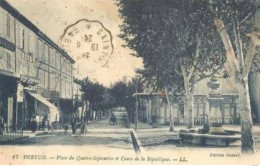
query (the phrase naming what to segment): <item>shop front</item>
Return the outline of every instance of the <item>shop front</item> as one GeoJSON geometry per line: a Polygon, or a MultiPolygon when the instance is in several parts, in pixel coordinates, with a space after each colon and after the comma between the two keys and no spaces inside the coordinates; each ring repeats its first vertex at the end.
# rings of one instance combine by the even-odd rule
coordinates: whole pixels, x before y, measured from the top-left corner
{"type": "Polygon", "coordinates": [[[31,90],[24,90],[25,92],[26,100],[24,104],[25,108],[26,126],[26,128],[30,128],[31,127],[30,125],[32,121],[36,121],[37,125],[37,129],[44,129],[45,127],[48,128],[56,129],[58,125],[60,115],[58,110],[56,106],[54,105],[49,101],[45,98],[43,97],[35,91],[31,90]]]}

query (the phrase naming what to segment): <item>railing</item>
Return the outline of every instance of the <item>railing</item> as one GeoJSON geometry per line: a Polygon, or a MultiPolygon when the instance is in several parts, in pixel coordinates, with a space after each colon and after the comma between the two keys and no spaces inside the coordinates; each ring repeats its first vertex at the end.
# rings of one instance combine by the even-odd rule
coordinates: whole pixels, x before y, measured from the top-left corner
{"type": "Polygon", "coordinates": [[[202,114],[200,115],[193,119],[195,120],[194,121],[195,125],[203,125],[209,122],[210,120],[210,123],[215,123],[230,124],[240,124],[240,118],[235,118],[229,115],[223,115],[220,117],[215,117],[209,118],[208,115],[204,114],[202,114]]]}
{"type": "Polygon", "coordinates": [[[203,125],[209,122],[209,119],[207,114],[200,114],[202,115],[198,115],[195,119],[194,117],[194,124],[197,125],[203,125]]]}
{"type": "Polygon", "coordinates": [[[223,115],[222,117],[224,125],[225,124],[240,124],[240,118],[236,118],[233,116],[227,115],[223,115]]]}
{"type": "Polygon", "coordinates": [[[22,141],[23,134],[21,130],[19,130],[15,131],[12,127],[2,127],[0,130],[0,144],[8,143],[16,141],[22,141]]]}

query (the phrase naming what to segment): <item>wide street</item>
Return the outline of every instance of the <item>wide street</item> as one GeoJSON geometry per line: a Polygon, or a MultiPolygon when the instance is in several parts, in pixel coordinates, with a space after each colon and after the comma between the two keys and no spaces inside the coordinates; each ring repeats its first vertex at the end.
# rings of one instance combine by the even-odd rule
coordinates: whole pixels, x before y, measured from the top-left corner
{"type": "MultiPolygon", "coordinates": [[[[132,142],[130,131],[134,129],[128,129],[126,122],[126,112],[115,112],[117,119],[117,124],[113,125],[109,123],[109,117],[91,122],[86,127],[87,131],[83,134],[79,134],[79,130],[73,135],[71,129],[69,129],[67,134],[64,134],[64,131],[60,129],[53,132],[49,132],[41,135],[35,136],[30,136],[32,135],[31,131],[27,131],[27,135],[31,137],[24,140],[22,144],[18,143],[17,145],[22,147],[27,146],[62,146],[62,148],[69,146],[84,146],[90,148],[111,148],[114,150],[124,150],[128,151],[135,152],[132,142]]],[[[184,145],[178,141],[178,133],[176,132],[174,133],[168,132],[168,126],[163,128],[152,129],[139,129],[136,133],[137,138],[140,142],[139,143],[146,152],[159,152],[159,153],[163,150],[170,151],[174,151],[178,147],[179,150],[185,150],[189,149],[202,150],[202,149],[207,150],[212,149],[212,147],[200,147],[188,145],[184,145]]],[[[259,146],[259,136],[260,128],[256,126],[255,140],[257,144],[257,150],[259,146]]],[[[239,153],[240,146],[232,146],[227,148],[218,148],[214,150],[220,150],[220,151],[225,149],[238,151],[239,153]]],[[[225,126],[225,128],[239,131],[241,127],[237,126],[225,126]]],[[[176,126],[175,131],[185,128],[185,126],[176,126]]],[[[141,127],[144,123],[139,122],[139,127],[141,127]]]]}
{"type": "Polygon", "coordinates": [[[87,131],[83,134],[79,134],[79,131],[76,132],[76,134],[72,134],[71,128],[66,135],[63,130],[59,130],[45,134],[37,136],[24,140],[22,146],[35,146],[58,145],[76,145],[83,146],[81,145],[88,146],[103,146],[113,148],[117,148],[129,150],[133,150],[133,146],[132,146],[130,134],[126,124],[125,117],[124,118],[125,112],[117,112],[116,114],[118,123],[115,125],[109,124],[109,118],[104,119],[95,121],[87,125],[87,131]]]}
{"type": "MultiPolygon", "coordinates": [[[[24,142],[13,145],[3,145],[1,150],[6,151],[10,148],[14,150],[14,154],[25,157],[25,161],[35,165],[37,160],[30,160],[31,156],[37,155],[37,157],[44,156],[49,160],[45,162],[55,161],[67,164],[74,161],[68,161],[69,156],[73,156],[78,163],[85,163],[87,160],[93,164],[112,158],[120,157],[120,162],[125,163],[129,162],[130,159],[137,155],[134,149],[130,133],[131,129],[127,128],[125,117],[126,114],[122,112],[117,112],[116,114],[118,121],[117,125],[109,125],[109,118],[94,121],[87,125],[87,131],[83,134],[77,133],[73,135],[70,129],[66,135],[63,130],[59,130],[52,132],[36,136],[31,136],[23,141],[24,142]]],[[[210,155],[222,154],[236,156],[225,159],[230,161],[237,160],[242,161],[240,150],[240,146],[222,147],[206,147],[186,145],[178,141],[178,132],[170,133],[167,128],[145,129],[139,129],[136,134],[141,151],[141,155],[147,159],[154,156],[157,164],[163,164],[161,157],[172,159],[168,163],[179,163],[179,159],[187,160],[193,162],[204,161],[204,157],[210,157],[212,161],[220,163],[219,159],[215,157],[211,158],[210,155]],[[191,155],[187,156],[188,151],[191,155]],[[199,152],[200,156],[196,156],[199,152]]],[[[177,131],[184,127],[175,127],[176,131],[177,131]]],[[[111,164],[116,161],[111,159],[111,164]]],[[[259,141],[258,136],[255,141],[259,141]]]]}

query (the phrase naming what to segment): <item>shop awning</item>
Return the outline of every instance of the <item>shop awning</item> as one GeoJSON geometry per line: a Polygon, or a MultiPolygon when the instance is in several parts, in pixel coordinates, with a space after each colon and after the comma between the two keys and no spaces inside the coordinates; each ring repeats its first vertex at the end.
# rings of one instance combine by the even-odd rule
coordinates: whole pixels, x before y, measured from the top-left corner
{"type": "Polygon", "coordinates": [[[59,112],[56,106],[51,103],[45,98],[43,97],[39,94],[33,91],[27,91],[30,95],[39,101],[43,104],[47,106],[49,109],[49,118],[50,122],[59,121],[59,112]]]}

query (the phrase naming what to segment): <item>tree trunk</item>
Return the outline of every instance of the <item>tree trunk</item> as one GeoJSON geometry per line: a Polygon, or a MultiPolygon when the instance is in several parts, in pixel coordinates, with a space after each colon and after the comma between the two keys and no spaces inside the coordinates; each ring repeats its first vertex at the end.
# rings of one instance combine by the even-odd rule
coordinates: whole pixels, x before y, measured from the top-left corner
{"type": "Polygon", "coordinates": [[[186,92],[186,111],[188,114],[188,127],[187,127],[188,129],[194,127],[194,123],[193,108],[193,94],[188,92],[187,94],[186,92]]]}
{"type": "Polygon", "coordinates": [[[243,153],[253,153],[255,152],[254,145],[253,126],[252,118],[251,114],[251,110],[249,93],[248,84],[248,80],[243,80],[238,83],[239,97],[239,104],[241,123],[241,144],[242,142],[241,151],[243,153]]]}
{"type": "Polygon", "coordinates": [[[152,98],[152,126],[155,128],[159,127],[160,123],[159,120],[160,122],[160,103],[159,96],[154,96],[150,97],[152,98]]]}
{"type": "Polygon", "coordinates": [[[170,111],[170,132],[173,132],[174,130],[174,121],[173,112],[171,107],[171,103],[169,97],[168,91],[166,87],[165,90],[167,100],[168,106],[168,107],[170,111]]]}
{"type": "Polygon", "coordinates": [[[185,111],[184,115],[185,114],[188,114],[188,124],[187,128],[189,129],[193,127],[194,127],[194,123],[193,110],[193,97],[194,85],[193,83],[190,87],[190,83],[191,75],[189,77],[188,74],[187,75],[186,71],[183,65],[181,65],[184,81],[184,86],[186,94],[185,111]]]}
{"type": "MultiPolygon", "coordinates": [[[[250,40],[249,47],[247,51],[247,54],[243,63],[243,59],[242,54],[238,54],[238,60],[235,56],[234,50],[224,24],[222,20],[216,19],[215,24],[218,30],[226,50],[226,54],[227,60],[225,67],[226,71],[230,74],[232,81],[237,82],[237,86],[239,95],[239,104],[241,123],[241,144],[242,142],[241,151],[243,153],[254,153],[254,147],[253,126],[251,114],[251,109],[249,92],[248,83],[248,77],[249,71],[251,67],[252,61],[254,57],[255,51],[256,42],[258,41],[258,37],[253,32],[250,36],[250,40]]],[[[241,40],[239,42],[239,34],[236,34],[237,44],[237,49],[239,49],[241,40]]],[[[239,29],[234,29],[237,31],[239,29]]]]}
{"type": "Polygon", "coordinates": [[[86,117],[85,118],[88,125],[89,118],[90,116],[89,115],[90,107],[90,103],[88,103],[87,101],[85,101],[86,105],[86,109],[85,112],[86,110],[85,115],[86,117]],[[87,102],[88,104],[88,105],[87,107],[87,102]]]}

